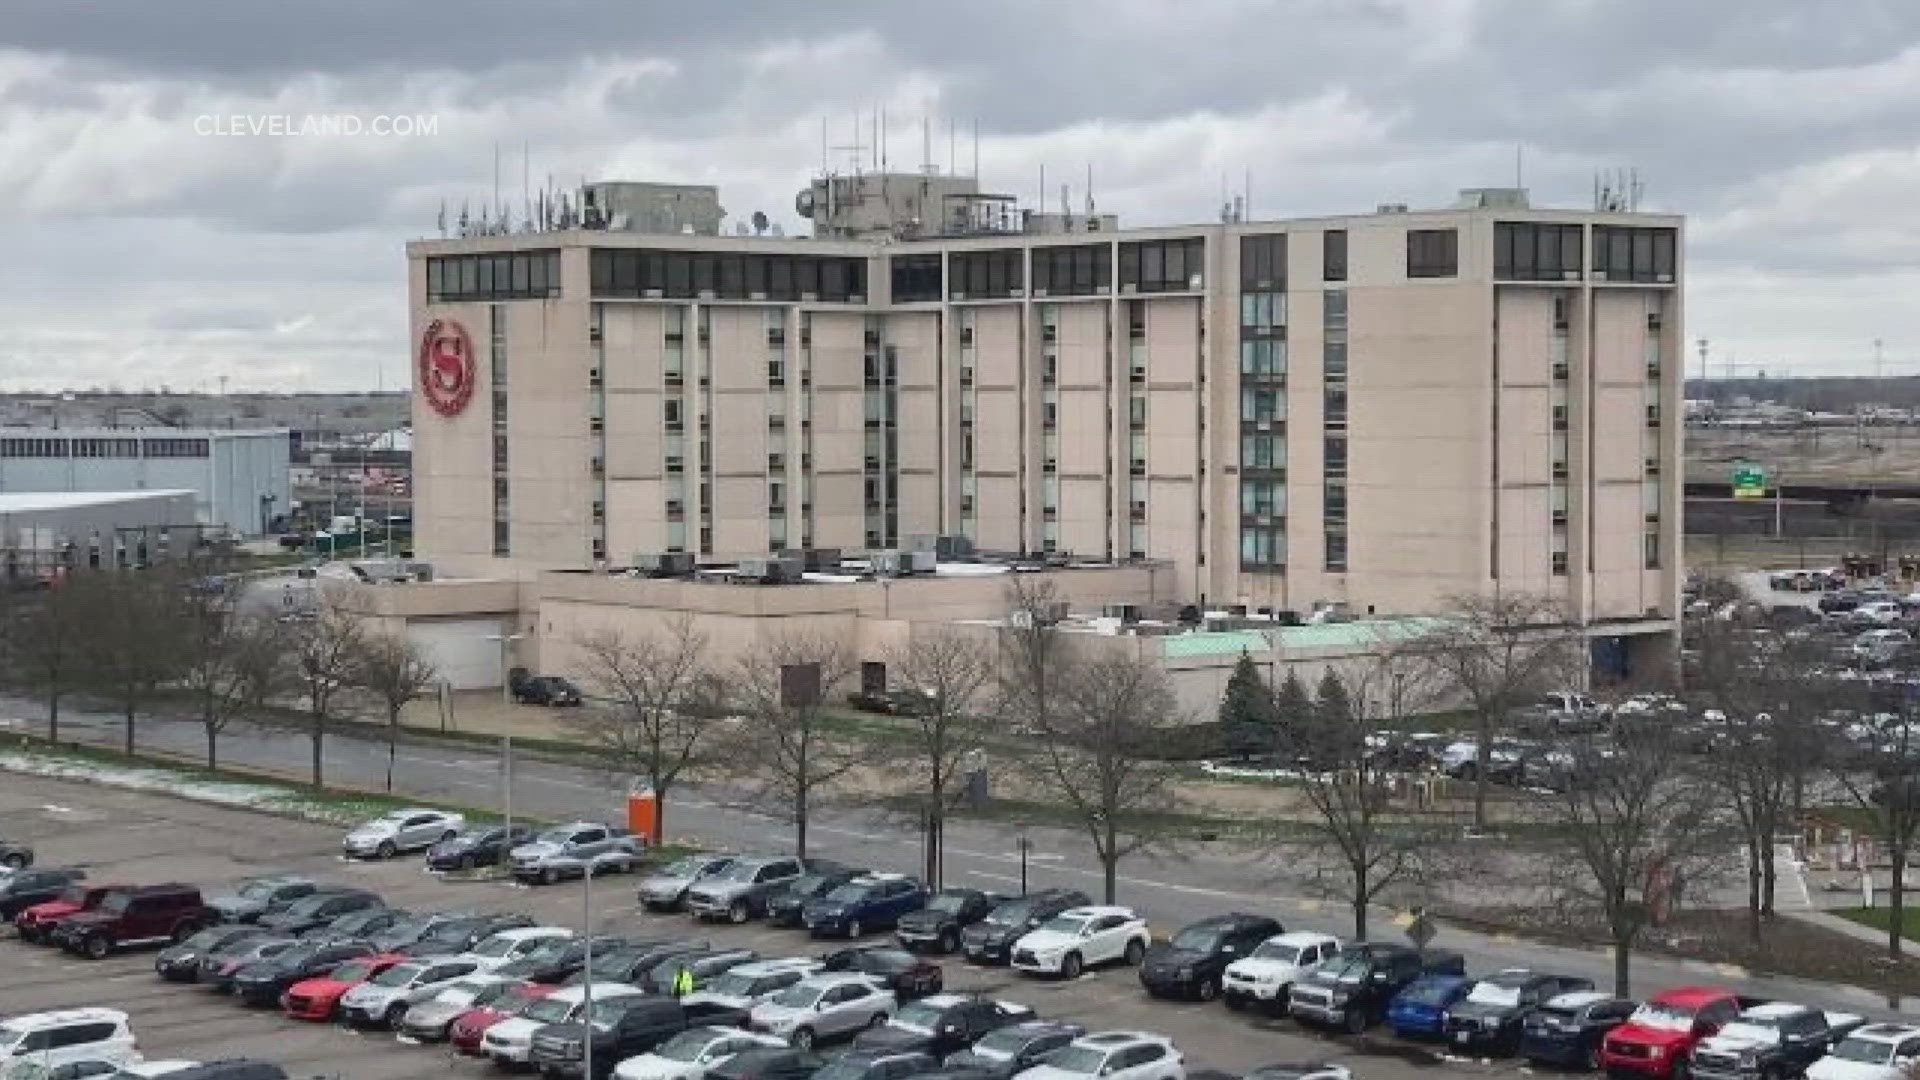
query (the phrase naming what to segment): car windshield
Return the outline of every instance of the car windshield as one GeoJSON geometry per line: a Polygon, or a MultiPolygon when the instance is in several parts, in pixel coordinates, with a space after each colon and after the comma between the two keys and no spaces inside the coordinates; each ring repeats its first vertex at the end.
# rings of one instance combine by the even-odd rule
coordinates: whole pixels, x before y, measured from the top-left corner
{"type": "Polygon", "coordinates": [[[398,964],[375,976],[370,982],[374,985],[385,987],[398,987],[406,985],[425,968],[422,964],[398,964]]]}
{"type": "Polygon", "coordinates": [[[561,828],[547,830],[537,835],[536,841],[557,844],[563,844],[571,838],[573,830],[569,828],[561,828]]]}
{"type": "Polygon", "coordinates": [[[797,984],[782,991],[772,999],[775,1004],[790,1008],[806,1008],[812,1006],[824,992],[824,988],[816,985],[797,984]]]}
{"type": "Polygon", "coordinates": [[[503,988],[500,993],[489,1002],[476,1001],[476,1005],[483,1005],[507,1014],[521,1014],[535,1002],[543,999],[544,995],[528,986],[520,984],[500,984],[503,988]]]}
{"type": "Polygon", "coordinates": [[[1213,927],[1183,929],[1172,938],[1171,945],[1174,949],[1186,951],[1211,952],[1218,948],[1224,933],[1221,929],[1213,927]]]}
{"type": "Polygon", "coordinates": [[[972,898],[964,894],[942,893],[931,898],[926,906],[928,910],[939,913],[957,913],[963,910],[972,898]]]}
{"type": "Polygon", "coordinates": [[[296,900],[287,907],[288,914],[300,917],[310,915],[327,903],[330,897],[314,894],[296,900]]]}
{"type": "Polygon", "coordinates": [[[1518,1005],[1520,998],[1520,988],[1513,986],[1503,985],[1484,980],[1475,984],[1466,997],[1468,1001],[1477,1004],[1501,1007],[1510,1007],[1518,1005]]]}
{"type": "Polygon", "coordinates": [[[687,856],[670,863],[659,872],[661,876],[669,878],[689,878],[695,876],[706,863],[705,859],[692,856],[687,856]]]}
{"type": "Polygon", "coordinates": [[[1300,947],[1280,942],[1268,941],[1257,947],[1251,955],[1253,958],[1271,960],[1286,963],[1297,963],[1300,953],[1300,947]]]}
{"type": "Polygon", "coordinates": [[[812,1074],[812,1080],[861,1080],[875,1070],[871,1061],[864,1061],[852,1055],[838,1059],[812,1074]]]}
{"type": "Polygon", "coordinates": [[[1322,975],[1336,979],[1342,982],[1357,982],[1366,975],[1372,961],[1368,953],[1359,951],[1344,951],[1322,963],[1317,970],[1322,975]]]}
{"type": "Polygon", "coordinates": [[[1097,1075],[1106,1058],[1105,1052],[1096,1048],[1074,1045],[1069,1045],[1046,1055],[1043,1060],[1045,1064],[1065,1071],[1089,1075],[1097,1075]]]}
{"type": "Polygon", "coordinates": [[[943,1015],[943,1008],[922,1002],[908,1005],[901,1009],[894,1019],[895,1023],[907,1027],[930,1031],[938,1025],[943,1015]]]}
{"type": "Polygon", "coordinates": [[[1649,1002],[1638,1007],[1630,1018],[1630,1022],[1653,1028],[1677,1031],[1686,1031],[1691,1029],[1695,1019],[1692,1011],[1658,1003],[1649,1002]]]}
{"type": "Polygon", "coordinates": [[[393,813],[371,819],[362,827],[375,829],[390,828],[398,828],[410,815],[403,813],[393,813]]]}
{"type": "Polygon", "coordinates": [[[1399,995],[1400,999],[1412,1004],[1427,1006],[1442,1006],[1447,1004],[1453,983],[1442,980],[1423,980],[1417,981],[1399,995]]]}
{"type": "MultiPolygon", "coordinates": [[[[1846,1038],[1831,1050],[1832,1057],[1848,1061],[1877,1065],[1885,1065],[1891,1060],[1894,1044],[1879,1042],[1856,1038],[1846,1038]]],[[[4,1044],[5,1039],[0,1036],[0,1044],[4,1044]]]]}
{"type": "Polygon", "coordinates": [[[349,961],[335,968],[330,978],[338,981],[355,983],[365,981],[373,971],[374,965],[366,961],[349,961]]]}
{"type": "Polygon", "coordinates": [[[1016,1027],[1007,1027],[990,1033],[976,1043],[973,1047],[975,1051],[989,1051],[994,1053],[1011,1055],[1020,1050],[1031,1038],[1029,1033],[1016,1027]]]}
{"type": "Polygon", "coordinates": [[[735,863],[714,876],[717,880],[733,882],[751,882],[760,869],[758,866],[746,863],[735,863]]]}
{"type": "Polygon", "coordinates": [[[695,1029],[679,1033],[655,1049],[653,1053],[661,1058],[672,1061],[687,1062],[695,1061],[714,1037],[710,1031],[695,1029]]]}
{"type": "Polygon", "coordinates": [[[515,984],[507,982],[489,982],[468,986],[466,1003],[472,1007],[491,1007],[510,991],[515,988],[515,984]]]}
{"type": "Polygon", "coordinates": [[[522,959],[540,962],[544,962],[561,958],[575,943],[569,938],[557,937],[543,941],[523,956],[522,959]]]}
{"type": "Polygon", "coordinates": [[[529,1005],[519,1013],[521,1017],[537,1023],[561,1023],[567,1021],[577,1002],[565,1000],[556,995],[542,998],[529,1005]]]}
{"type": "Polygon", "coordinates": [[[251,900],[263,900],[268,899],[274,895],[276,891],[282,887],[282,883],[271,881],[255,881],[244,885],[237,891],[240,898],[251,900]]]}
{"type": "Polygon", "coordinates": [[[753,995],[756,981],[753,977],[729,972],[719,975],[708,984],[707,991],[718,995],[743,997],[753,995]]]}
{"type": "Polygon", "coordinates": [[[1091,920],[1085,916],[1073,916],[1061,915],[1049,920],[1041,926],[1042,930],[1070,936],[1077,936],[1091,920]]]}
{"type": "Polygon", "coordinates": [[[181,943],[181,947],[188,950],[204,950],[209,948],[232,932],[230,927],[221,927],[217,926],[198,931],[181,943]]]}
{"type": "Polygon", "coordinates": [[[457,834],[453,841],[462,844],[476,844],[496,838],[502,830],[496,829],[470,829],[457,834]]]}
{"type": "Polygon", "coordinates": [[[473,948],[472,952],[476,955],[483,957],[498,957],[507,955],[514,948],[518,939],[501,935],[495,935],[481,942],[473,948]]]}
{"type": "Polygon", "coordinates": [[[987,922],[1000,925],[1016,925],[1024,923],[1032,916],[1033,904],[1026,902],[1015,902],[998,906],[986,918],[987,922]]]}
{"type": "Polygon", "coordinates": [[[431,916],[409,916],[398,920],[381,933],[380,938],[391,941],[402,941],[416,937],[432,923],[431,916]]]}
{"type": "Polygon", "coordinates": [[[627,999],[633,995],[627,995],[618,997],[596,1000],[589,1017],[591,1023],[598,1027],[608,1027],[618,1022],[621,1016],[632,1008],[632,1003],[627,999]]]}

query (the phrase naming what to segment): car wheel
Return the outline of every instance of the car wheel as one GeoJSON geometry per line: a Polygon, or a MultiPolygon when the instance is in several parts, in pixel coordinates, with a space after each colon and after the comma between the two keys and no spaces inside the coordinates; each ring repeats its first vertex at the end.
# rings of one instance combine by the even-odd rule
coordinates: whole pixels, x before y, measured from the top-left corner
{"type": "Polygon", "coordinates": [[[1686,1080],[1690,1073],[1690,1063],[1684,1058],[1675,1059],[1670,1075],[1672,1080],[1686,1080]]]}
{"type": "Polygon", "coordinates": [[[789,1042],[794,1048],[802,1050],[811,1050],[815,1044],[815,1033],[810,1027],[799,1027],[792,1032],[789,1038],[789,1042]]]}
{"type": "Polygon", "coordinates": [[[1083,960],[1078,952],[1067,953],[1062,959],[1059,973],[1063,979],[1075,979],[1080,975],[1083,969],[1083,960]]]}
{"type": "Polygon", "coordinates": [[[0,864],[12,870],[18,870],[28,865],[27,855],[17,853],[10,853],[0,860],[0,864]]]}
{"type": "Polygon", "coordinates": [[[1367,1016],[1364,1010],[1355,1008],[1348,1011],[1344,1017],[1344,1027],[1349,1033],[1357,1035],[1363,1033],[1367,1027],[1367,1016]]]}
{"type": "Polygon", "coordinates": [[[87,937],[83,942],[82,951],[87,958],[94,960],[100,960],[106,958],[111,951],[112,943],[106,935],[100,934],[94,934],[87,937]]]}
{"type": "Polygon", "coordinates": [[[1601,1066],[1601,1056],[1599,1044],[1595,1044],[1586,1049],[1583,1056],[1583,1066],[1588,1071],[1598,1071],[1601,1066]]]}
{"type": "Polygon", "coordinates": [[[1244,999],[1233,996],[1227,996],[1225,999],[1225,1004],[1228,1009],[1232,1011],[1241,1011],[1246,1007],[1244,999]]]}
{"type": "Polygon", "coordinates": [[[1138,966],[1144,957],[1145,944],[1135,938],[1127,944],[1124,954],[1124,962],[1130,966],[1138,966]]]}
{"type": "Polygon", "coordinates": [[[396,1003],[389,1006],[383,1015],[383,1022],[391,1029],[397,1029],[405,1014],[407,1007],[404,1003],[396,1003]]]}
{"type": "Polygon", "coordinates": [[[1220,991],[1220,984],[1217,978],[1208,977],[1200,980],[1195,988],[1195,993],[1198,1000],[1202,1002],[1210,1002],[1218,996],[1220,991]]]}
{"type": "Polygon", "coordinates": [[[735,901],[729,906],[728,915],[731,922],[737,924],[742,924],[748,921],[750,914],[749,906],[743,898],[735,901]]]}
{"type": "Polygon", "coordinates": [[[859,919],[856,918],[849,921],[847,925],[847,935],[849,939],[854,939],[859,938],[862,934],[863,928],[859,919]]]}
{"type": "Polygon", "coordinates": [[[938,947],[944,953],[952,953],[958,950],[959,944],[958,935],[951,929],[941,931],[938,940],[938,947]]]}
{"type": "Polygon", "coordinates": [[[383,840],[377,846],[375,852],[376,857],[382,859],[391,859],[397,852],[397,848],[393,841],[389,840],[383,840]]]}
{"type": "Polygon", "coordinates": [[[551,885],[556,884],[559,880],[559,871],[555,868],[550,867],[545,869],[542,873],[541,879],[544,884],[551,885]]]}
{"type": "Polygon", "coordinates": [[[878,1028],[886,1024],[888,1020],[888,1014],[881,1012],[873,1015],[867,1025],[868,1029],[873,1029],[878,1028]]]}
{"type": "Polygon", "coordinates": [[[459,857],[456,862],[456,869],[463,871],[472,871],[477,865],[475,856],[471,854],[464,854],[459,857]]]}

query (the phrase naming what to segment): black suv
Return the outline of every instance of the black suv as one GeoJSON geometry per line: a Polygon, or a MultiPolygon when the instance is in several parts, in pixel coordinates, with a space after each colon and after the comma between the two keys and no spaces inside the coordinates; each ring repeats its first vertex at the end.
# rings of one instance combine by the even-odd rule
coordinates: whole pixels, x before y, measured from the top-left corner
{"type": "Polygon", "coordinates": [[[900,916],[896,926],[896,936],[901,945],[910,949],[930,948],[944,954],[958,951],[963,930],[982,919],[1006,898],[997,895],[971,889],[945,889],[930,898],[924,908],[900,916]]]}
{"type": "Polygon", "coordinates": [[[302,935],[305,940],[372,940],[403,921],[415,917],[404,909],[374,906],[340,915],[302,935]]]}
{"type": "Polygon", "coordinates": [[[392,951],[416,957],[454,955],[466,952],[482,940],[502,930],[533,926],[535,922],[530,916],[519,913],[496,913],[463,915],[445,920],[429,929],[417,939],[392,951]]]}
{"type": "Polygon", "coordinates": [[[1044,1057],[1066,1046],[1086,1032],[1081,1026],[1064,1022],[1034,1020],[1002,1027],[984,1036],[969,1049],[948,1056],[945,1063],[948,1067],[979,1070],[1002,1080],[1008,1080],[1016,1074],[1040,1063],[1044,1057]]]}
{"type": "Polygon", "coordinates": [[[516,667],[509,673],[509,690],[515,702],[553,707],[580,706],[583,702],[583,695],[577,686],[563,677],[548,675],[533,675],[523,668],[516,667]]]}
{"type": "Polygon", "coordinates": [[[1592,990],[1594,985],[1590,979],[1538,973],[1524,969],[1506,969],[1477,981],[1464,998],[1449,1007],[1444,1018],[1444,1035],[1448,1042],[1464,1048],[1488,1048],[1500,1053],[1511,1053],[1518,1049],[1524,1021],[1546,1001],[1561,994],[1592,990]]]}
{"type": "Polygon", "coordinates": [[[962,948],[968,960],[978,963],[1009,963],[1013,942],[1049,919],[1071,908],[1092,905],[1090,898],[1079,890],[1055,888],[1044,890],[1009,900],[996,907],[981,920],[963,931],[961,936],[962,948]]]}
{"type": "Polygon", "coordinates": [[[428,848],[425,859],[427,869],[438,871],[464,870],[482,866],[500,865],[506,851],[532,838],[535,832],[531,826],[515,825],[510,828],[503,826],[487,826],[471,827],[448,839],[437,842],[428,848]]]}
{"type": "Polygon", "coordinates": [[[0,878],[0,919],[10,922],[24,909],[38,903],[59,899],[69,884],[85,879],[85,871],[75,868],[41,868],[20,870],[0,878]]]}
{"type": "Polygon", "coordinates": [[[224,923],[205,928],[180,943],[163,948],[155,957],[155,971],[163,980],[179,982],[197,982],[201,976],[201,961],[208,954],[249,939],[265,936],[265,932],[254,926],[224,923]]]}
{"type": "Polygon", "coordinates": [[[577,970],[565,979],[565,985],[578,985],[586,981],[589,975],[594,982],[617,982],[635,986],[657,965],[669,959],[705,951],[710,947],[708,942],[675,942],[651,941],[637,943],[605,954],[595,953],[590,967],[577,970]]]}
{"type": "Polygon", "coordinates": [[[592,1038],[595,1080],[610,1073],[621,1060],[648,1052],[684,1030],[702,1026],[741,1027],[748,1016],[745,1010],[710,1002],[684,1005],[677,1000],[651,995],[630,995],[595,1002],[591,1027],[578,1021],[543,1026],[534,1033],[530,1049],[530,1059],[547,1077],[584,1075],[584,1037],[592,1038]]]}
{"type": "Polygon", "coordinates": [[[814,1075],[813,1080],[902,1080],[935,1070],[940,1062],[923,1051],[857,1048],[839,1055],[814,1075]]]}
{"type": "Polygon", "coordinates": [[[1035,1018],[1033,1011],[1026,1006],[979,997],[956,994],[937,994],[905,1005],[886,1023],[857,1034],[853,1044],[855,1049],[897,1052],[922,1051],[937,1057],[965,1049],[992,1031],[1035,1018]]]}
{"type": "MultiPolygon", "coordinates": [[[[558,984],[581,970],[585,962],[587,942],[579,938],[549,939],[529,953],[494,969],[494,974],[504,978],[543,984],[558,984]]],[[[616,953],[628,945],[624,940],[612,935],[593,938],[592,946],[596,961],[602,956],[616,953]]]]}
{"type": "Polygon", "coordinates": [[[1156,997],[1181,996],[1209,1002],[1220,994],[1226,965],[1246,956],[1268,938],[1285,932],[1280,922],[1269,917],[1235,913],[1207,918],[1186,926],[1167,941],[1154,943],[1146,952],[1139,970],[1139,979],[1149,994],[1156,997]]]}
{"type": "Polygon", "coordinates": [[[796,927],[802,925],[802,910],[809,901],[824,896],[840,886],[869,873],[866,869],[824,865],[810,859],[808,871],[797,879],[768,897],[765,903],[768,924],[773,926],[796,927]]]}
{"type": "Polygon", "coordinates": [[[303,935],[329,925],[344,916],[355,912],[380,908],[384,905],[378,895],[363,889],[344,887],[328,887],[293,900],[283,908],[260,916],[256,922],[262,927],[286,934],[303,935]]]}
{"type": "Polygon", "coordinates": [[[1613,997],[1600,993],[1576,993],[1548,1000],[1523,1021],[1519,1053],[1531,1062],[1596,1071],[1601,1065],[1601,1043],[1606,1032],[1626,1021],[1638,1006],[1638,1001],[1613,997]]]}
{"type": "Polygon", "coordinates": [[[264,1005],[276,1003],[284,991],[296,982],[324,974],[340,964],[370,954],[370,948],[363,942],[302,942],[280,953],[243,965],[232,977],[233,993],[247,1004],[264,1005]]]}

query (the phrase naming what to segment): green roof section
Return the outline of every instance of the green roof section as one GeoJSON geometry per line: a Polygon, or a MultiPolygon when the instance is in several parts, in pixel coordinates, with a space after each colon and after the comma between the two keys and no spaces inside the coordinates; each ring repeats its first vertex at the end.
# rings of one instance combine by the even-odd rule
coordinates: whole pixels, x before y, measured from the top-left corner
{"type": "Polygon", "coordinates": [[[1234,631],[1203,631],[1164,636],[1160,638],[1164,658],[1195,657],[1221,655],[1238,656],[1241,652],[1264,653],[1270,648],[1265,632],[1255,630],[1234,631]]]}
{"type": "Polygon", "coordinates": [[[1408,641],[1430,633],[1444,625],[1446,620],[1438,617],[1411,617],[1396,619],[1375,619],[1277,628],[1270,630],[1197,631],[1160,637],[1163,658],[1183,658],[1213,656],[1236,656],[1242,652],[1261,654],[1277,647],[1283,656],[1290,651],[1363,651],[1379,645],[1408,641]]]}

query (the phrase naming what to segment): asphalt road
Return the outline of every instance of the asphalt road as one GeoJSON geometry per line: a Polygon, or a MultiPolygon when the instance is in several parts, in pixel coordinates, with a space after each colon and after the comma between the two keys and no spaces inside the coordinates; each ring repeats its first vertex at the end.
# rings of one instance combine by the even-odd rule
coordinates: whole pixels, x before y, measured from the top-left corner
{"type": "MultiPolygon", "coordinates": [[[[1161,934],[1206,915],[1232,909],[1272,914],[1290,928],[1350,935],[1351,915],[1343,906],[1309,895],[1269,853],[1230,843],[1194,844],[1138,853],[1122,862],[1119,901],[1136,907],[1161,934]]],[[[1669,986],[1709,983],[1729,986],[1742,993],[1876,1016],[1920,1014],[1920,998],[1893,999],[1861,988],[1748,973],[1737,967],[1651,956],[1634,958],[1633,989],[1639,997],[1669,986]]],[[[676,792],[666,811],[669,835],[715,849],[762,851],[790,848],[791,826],[744,803],[737,791],[689,784],[676,792]]],[[[498,808],[501,790],[498,756],[460,744],[403,744],[395,763],[396,792],[498,808]]],[[[818,813],[810,827],[811,853],[853,864],[912,873],[922,865],[918,830],[884,814],[862,809],[839,809],[818,813]]],[[[625,793],[602,772],[521,758],[514,769],[515,810],[548,819],[621,820],[625,793]]],[[[1432,945],[1462,951],[1473,973],[1515,966],[1588,977],[1604,988],[1612,985],[1612,957],[1600,950],[1561,947],[1444,926],[1432,945]]],[[[954,821],[948,827],[945,864],[948,884],[1009,891],[1020,887],[1019,828],[998,822],[954,821]]],[[[1030,887],[1077,886],[1099,899],[1100,869],[1085,839],[1066,830],[1034,829],[1027,871],[1030,887]]],[[[225,761],[305,776],[310,746],[302,734],[236,725],[222,737],[221,754],[225,761]]],[[[378,789],[384,781],[387,750],[382,742],[342,736],[327,739],[326,774],[338,783],[378,789]]],[[[195,755],[203,749],[201,729],[193,722],[144,719],[137,728],[141,746],[195,755]]],[[[63,729],[118,746],[120,720],[104,714],[72,713],[63,717],[63,729]]],[[[0,715],[38,717],[41,711],[30,702],[0,698],[0,715]]],[[[1372,926],[1375,937],[1399,937],[1388,912],[1378,912],[1372,926]]],[[[1490,882],[1486,898],[1499,901],[1508,883],[1490,882]]]]}

